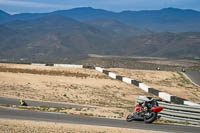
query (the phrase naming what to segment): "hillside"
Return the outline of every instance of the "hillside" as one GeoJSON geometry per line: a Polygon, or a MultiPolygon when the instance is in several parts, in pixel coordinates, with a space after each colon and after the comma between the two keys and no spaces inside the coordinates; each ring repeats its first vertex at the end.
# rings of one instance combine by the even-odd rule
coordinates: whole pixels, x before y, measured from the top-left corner
{"type": "Polygon", "coordinates": [[[11,21],[11,15],[10,15],[7,13],[1,10],[0,11],[0,24],[3,23],[5,23],[11,21]]]}
{"type": "Polygon", "coordinates": [[[112,36],[116,38],[114,39],[118,39],[122,37],[134,36],[139,35],[143,35],[150,34],[151,32],[147,30],[143,30],[132,26],[130,26],[126,24],[122,23],[119,21],[111,19],[104,19],[98,18],[100,19],[96,19],[88,21],[86,23],[93,26],[98,28],[99,29],[112,35],[114,35],[112,36]]]}
{"type": "MultiPolygon", "coordinates": [[[[135,36],[130,37],[122,40],[116,43],[115,46],[116,46],[114,51],[111,51],[115,53],[114,55],[129,55],[144,56],[171,57],[181,57],[179,58],[187,57],[200,56],[200,33],[198,32],[177,33],[171,33],[168,32],[164,33],[157,33],[149,35],[135,36]]],[[[107,53],[110,53],[109,49],[107,53]]]]}
{"type": "Polygon", "coordinates": [[[106,42],[109,41],[105,33],[102,32],[94,27],[79,22],[70,18],[67,18],[60,15],[49,15],[39,19],[30,21],[13,21],[2,26],[8,29],[6,30],[0,30],[1,34],[0,33],[0,38],[3,38],[0,44],[1,56],[18,57],[29,57],[27,58],[45,56],[50,57],[54,57],[58,56],[60,57],[70,55],[79,54],[77,55],[83,54],[87,54],[87,51],[94,51],[103,47],[106,42]],[[11,34],[3,37],[10,30],[11,34]],[[11,29],[18,33],[11,32],[10,29],[11,29]]]}
{"type": "Polygon", "coordinates": [[[200,56],[200,32],[196,32],[200,27],[198,22],[199,17],[197,17],[200,13],[192,10],[183,10],[170,8],[154,11],[127,11],[119,13],[116,13],[104,10],[89,8],[78,8],[74,9],[41,14],[39,13],[26,13],[14,15],[10,15],[2,11],[0,12],[1,22],[7,22],[0,25],[0,59],[24,58],[33,59],[52,59],[63,58],[71,56],[81,56],[89,54],[117,55],[121,56],[125,55],[132,56],[144,56],[167,57],[181,57],[179,58],[200,56]],[[170,27],[174,30],[181,31],[179,29],[188,31],[192,30],[194,32],[164,32],[169,31],[170,27]],[[161,31],[165,28],[163,32],[157,32],[156,27],[161,31]],[[191,29],[195,26],[195,30],[191,29]]]}
{"type": "Polygon", "coordinates": [[[127,24],[136,26],[139,28],[147,28],[147,29],[159,32],[196,32],[200,31],[200,24],[198,23],[200,20],[200,12],[192,10],[185,10],[174,8],[163,8],[165,9],[157,10],[135,11],[125,11],[120,13],[120,15],[119,19],[123,20],[122,21],[127,23],[127,24]]]}
{"type": "Polygon", "coordinates": [[[18,20],[31,20],[46,16],[52,14],[59,14],[68,17],[70,17],[76,20],[84,22],[87,21],[98,19],[111,19],[116,20],[122,23],[124,23],[130,26],[143,29],[146,29],[158,32],[199,32],[200,30],[200,13],[199,11],[191,10],[185,10],[174,8],[166,8],[159,10],[153,10],[131,11],[123,11],[119,13],[100,9],[96,9],[89,7],[85,7],[81,8],[76,8],[67,10],[63,10],[47,13],[25,13],[13,15],[9,15],[1,10],[0,15],[0,24],[2,24],[9,21],[18,20]],[[1,14],[5,15],[2,19],[1,14]]]}

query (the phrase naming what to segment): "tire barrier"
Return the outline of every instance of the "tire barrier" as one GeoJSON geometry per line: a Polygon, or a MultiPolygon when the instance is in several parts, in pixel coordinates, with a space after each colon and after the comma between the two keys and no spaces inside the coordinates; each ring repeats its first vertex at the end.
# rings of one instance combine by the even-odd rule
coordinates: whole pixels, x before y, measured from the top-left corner
{"type": "Polygon", "coordinates": [[[82,68],[92,69],[96,69],[95,68],[94,66],[86,66],[84,64],[82,68]]]}
{"type": "MultiPolygon", "coordinates": [[[[179,122],[186,123],[199,124],[200,126],[200,106],[195,106],[183,105],[167,103],[167,102],[158,101],[159,105],[160,106],[164,108],[159,114],[160,114],[162,119],[167,120],[179,122]]],[[[136,99],[136,103],[143,102],[147,99],[145,96],[137,96],[136,99]]]]}
{"type": "Polygon", "coordinates": [[[45,64],[45,66],[54,66],[54,64],[48,63],[49,64],[45,64]]]}

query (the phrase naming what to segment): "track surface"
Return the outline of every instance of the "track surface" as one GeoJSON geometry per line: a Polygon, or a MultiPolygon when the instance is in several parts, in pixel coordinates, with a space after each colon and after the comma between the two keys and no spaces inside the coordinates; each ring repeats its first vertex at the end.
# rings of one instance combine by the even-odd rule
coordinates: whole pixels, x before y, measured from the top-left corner
{"type": "Polygon", "coordinates": [[[157,131],[174,132],[189,133],[187,132],[194,133],[199,133],[200,129],[200,127],[186,126],[178,125],[158,124],[143,124],[145,123],[141,121],[137,122],[127,122],[124,120],[114,119],[98,118],[90,117],[75,115],[69,115],[57,113],[37,112],[25,110],[12,109],[8,108],[1,108],[0,106],[0,118],[5,118],[22,120],[26,120],[43,121],[50,122],[69,123],[77,124],[94,125],[112,127],[126,128],[135,129],[150,130],[157,131]]]}
{"type": "MultiPolygon", "coordinates": [[[[71,104],[58,103],[48,102],[37,101],[29,100],[25,100],[26,103],[30,106],[40,106],[53,107],[57,107],[72,108],[95,108],[97,107],[90,106],[86,106],[71,104]]],[[[0,104],[11,105],[20,105],[20,99],[12,98],[0,97],[0,104]]]]}
{"type": "Polygon", "coordinates": [[[200,72],[196,71],[187,71],[189,72],[185,72],[185,73],[192,81],[193,82],[199,86],[200,86],[200,72]]]}

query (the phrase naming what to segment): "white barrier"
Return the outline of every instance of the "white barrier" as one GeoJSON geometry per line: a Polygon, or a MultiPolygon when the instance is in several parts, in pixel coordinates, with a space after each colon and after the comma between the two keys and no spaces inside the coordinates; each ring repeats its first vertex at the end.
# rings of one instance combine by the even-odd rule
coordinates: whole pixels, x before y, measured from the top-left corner
{"type": "Polygon", "coordinates": [[[132,79],[125,77],[123,77],[122,80],[124,82],[129,83],[127,84],[132,84],[132,79]]]}
{"type": "Polygon", "coordinates": [[[37,66],[46,66],[46,64],[33,63],[30,65],[37,66]]]}
{"type": "Polygon", "coordinates": [[[159,97],[167,101],[171,102],[171,96],[173,96],[169,94],[164,92],[159,92],[159,97]]]}
{"type": "Polygon", "coordinates": [[[147,92],[149,92],[149,88],[151,88],[143,83],[139,83],[139,87],[143,90],[147,92]]]}
{"type": "Polygon", "coordinates": [[[79,65],[67,64],[54,64],[54,66],[59,67],[68,67],[79,68],[83,68],[83,65],[79,65]]]}
{"type": "Polygon", "coordinates": [[[103,71],[104,69],[100,67],[95,67],[96,70],[103,73],[103,71]]]}
{"type": "Polygon", "coordinates": [[[110,71],[108,76],[114,79],[116,79],[116,77],[117,75],[111,72],[110,71]]]}

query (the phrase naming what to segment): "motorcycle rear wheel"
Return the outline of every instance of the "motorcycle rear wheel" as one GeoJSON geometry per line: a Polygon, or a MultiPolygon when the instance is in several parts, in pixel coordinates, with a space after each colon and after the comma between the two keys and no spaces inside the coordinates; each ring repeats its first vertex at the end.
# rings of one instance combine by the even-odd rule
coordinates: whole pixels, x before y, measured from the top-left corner
{"type": "Polygon", "coordinates": [[[147,123],[151,123],[157,119],[157,113],[155,112],[149,112],[151,113],[147,116],[144,116],[144,122],[147,123]]]}

